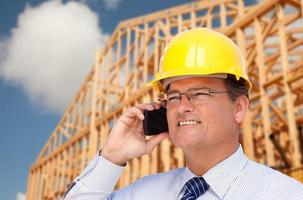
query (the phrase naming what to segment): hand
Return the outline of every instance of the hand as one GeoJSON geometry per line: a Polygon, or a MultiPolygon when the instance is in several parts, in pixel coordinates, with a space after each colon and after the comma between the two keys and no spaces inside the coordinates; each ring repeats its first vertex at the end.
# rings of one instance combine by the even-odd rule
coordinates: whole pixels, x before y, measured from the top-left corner
{"type": "Polygon", "coordinates": [[[126,112],[121,115],[115,124],[110,133],[107,141],[102,150],[101,155],[102,156],[109,161],[118,165],[125,165],[128,160],[139,157],[145,154],[149,154],[161,141],[168,137],[168,133],[166,132],[153,136],[147,140],[143,132],[143,122],[144,118],[143,111],[146,110],[150,110],[159,109],[160,105],[156,103],[144,103],[130,108],[126,112]]]}

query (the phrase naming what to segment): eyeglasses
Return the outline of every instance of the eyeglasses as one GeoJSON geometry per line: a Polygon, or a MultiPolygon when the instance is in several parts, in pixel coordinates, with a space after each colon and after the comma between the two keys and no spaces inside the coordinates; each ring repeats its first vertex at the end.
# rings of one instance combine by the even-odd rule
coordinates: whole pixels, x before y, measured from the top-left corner
{"type": "Polygon", "coordinates": [[[215,94],[229,93],[226,91],[215,91],[210,89],[204,88],[192,88],[194,89],[189,89],[189,90],[183,93],[176,91],[169,92],[165,95],[165,99],[161,101],[162,106],[167,107],[173,107],[179,105],[179,104],[181,101],[181,96],[184,95],[185,95],[190,102],[195,105],[196,105],[200,104],[209,99],[215,94]]]}

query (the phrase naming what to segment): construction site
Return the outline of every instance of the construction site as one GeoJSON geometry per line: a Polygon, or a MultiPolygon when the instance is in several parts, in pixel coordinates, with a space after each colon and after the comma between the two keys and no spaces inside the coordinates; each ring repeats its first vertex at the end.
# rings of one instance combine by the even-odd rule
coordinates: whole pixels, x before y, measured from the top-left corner
{"type": "MultiPolygon", "coordinates": [[[[252,83],[252,89],[250,95],[250,107],[245,119],[241,126],[241,134],[240,141],[247,157],[257,162],[278,170],[298,180],[303,183],[303,0],[266,0],[247,5],[246,0],[202,0],[192,2],[123,21],[119,23],[107,42],[105,47],[96,52],[95,64],[78,91],[71,100],[62,117],[30,169],[27,184],[27,200],[50,200],[61,199],[68,187],[103,146],[116,119],[128,108],[142,102],[149,102],[158,100],[158,94],[150,87],[145,87],[155,76],[163,49],[173,36],[185,30],[197,27],[208,27],[224,34],[233,40],[241,49],[245,57],[248,75],[252,83]]],[[[117,189],[128,185],[143,176],[186,166],[182,150],[177,148],[168,140],[164,140],[152,153],[133,160],[128,163],[123,175],[116,186],[117,189]]]]}

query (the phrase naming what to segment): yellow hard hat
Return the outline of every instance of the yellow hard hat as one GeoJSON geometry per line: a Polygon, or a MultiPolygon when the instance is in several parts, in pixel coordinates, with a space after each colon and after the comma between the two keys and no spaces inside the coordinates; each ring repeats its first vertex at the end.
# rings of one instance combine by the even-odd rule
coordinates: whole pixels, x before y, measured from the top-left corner
{"type": "Polygon", "coordinates": [[[152,85],[161,91],[163,91],[162,81],[165,79],[181,76],[206,76],[220,74],[230,74],[234,75],[238,81],[241,77],[247,81],[250,89],[251,89],[251,82],[250,82],[246,72],[244,59],[240,50],[234,42],[223,34],[207,28],[197,28],[189,30],[180,33],[174,37],[164,50],[160,60],[159,70],[155,78],[151,83],[152,85]]]}

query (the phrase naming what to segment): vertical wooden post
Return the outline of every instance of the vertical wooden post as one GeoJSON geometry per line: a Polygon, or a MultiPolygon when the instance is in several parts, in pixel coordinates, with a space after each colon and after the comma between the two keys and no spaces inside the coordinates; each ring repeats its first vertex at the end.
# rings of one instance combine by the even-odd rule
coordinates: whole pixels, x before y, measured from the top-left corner
{"type": "Polygon", "coordinates": [[[252,120],[252,114],[250,110],[248,110],[245,118],[242,124],[243,133],[243,146],[245,154],[250,158],[250,159],[255,160],[254,150],[253,141],[252,126],[251,128],[252,120]]]}
{"type": "Polygon", "coordinates": [[[225,5],[226,4],[222,3],[220,5],[220,27],[224,29],[226,28],[226,23],[227,25],[226,20],[226,10],[225,5]]]}
{"type": "Polygon", "coordinates": [[[256,61],[258,66],[259,72],[260,96],[261,94],[260,101],[262,109],[262,110],[263,132],[265,136],[265,140],[267,161],[267,165],[272,166],[274,166],[275,163],[274,158],[273,146],[269,138],[269,136],[271,133],[269,107],[268,97],[264,88],[266,75],[265,72],[265,65],[263,47],[263,41],[262,28],[258,18],[256,18],[254,22],[256,33],[255,37],[256,41],[257,55],[256,61]]]}
{"type": "Polygon", "coordinates": [[[135,42],[134,49],[134,64],[133,68],[134,72],[134,89],[137,90],[138,84],[138,63],[139,65],[138,60],[138,42],[140,38],[139,33],[140,35],[138,28],[139,27],[135,27],[135,39],[134,44],[135,42]]]}
{"type": "Polygon", "coordinates": [[[30,200],[33,199],[33,194],[35,179],[35,173],[31,170],[30,170],[28,179],[27,184],[26,199],[26,200],[30,200]]]}
{"type": "Polygon", "coordinates": [[[143,83],[145,84],[147,83],[148,75],[148,60],[149,48],[149,44],[148,40],[149,36],[148,29],[148,25],[146,22],[144,25],[144,41],[142,47],[144,54],[144,60],[143,64],[144,62],[143,69],[143,83]]]}
{"type": "Polygon", "coordinates": [[[280,44],[281,58],[283,70],[283,87],[285,92],[286,98],[286,102],[288,125],[288,131],[290,136],[290,140],[292,145],[292,159],[293,167],[299,167],[301,158],[300,151],[299,140],[299,136],[297,127],[296,123],[294,105],[294,98],[289,84],[288,83],[289,75],[288,56],[286,39],[285,26],[285,22],[284,13],[282,5],[278,4],[277,6],[278,18],[279,32],[280,40],[280,44]]]}
{"type": "Polygon", "coordinates": [[[30,200],[33,199],[37,199],[38,181],[38,171],[36,168],[33,173],[34,173],[34,184],[32,186],[32,193],[30,197],[30,200]]]}
{"type": "Polygon", "coordinates": [[[97,94],[96,96],[97,90],[97,85],[99,82],[99,61],[100,59],[99,54],[100,56],[99,50],[97,50],[96,57],[96,61],[94,67],[94,76],[92,86],[92,95],[91,99],[92,103],[91,110],[90,131],[89,142],[90,149],[88,157],[89,157],[89,159],[93,158],[97,151],[98,133],[96,129],[96,123],[95,125],[96,119],[96,106],[97,94]]]}
{"type": "Polygon", "coordinates": [[[130,69],[129,71],[130,65],[130,60],[131,54],[130,50],[131,36],[131,28],[129,27],[127,27],[127,37],[126,42],[127,40],[126,45],[126,59],[125,63],[126,61],[125,68],[126,66],[125,73],[125,98],[127,99],[129,97],[130,87],[131,86],[127,85],[127,81],[129,80],[130,69]]]}
{"type": "Polygon", "coordinates": [[[178,33],[182,32],[182,26],[183,28],[182,23],[182,15],[180,14],[178,14],[178,33]]]}
{"type": "Polygon", "coordinates": [[[195,28],[196,26],[196,14],[194,10],[193,9],[190,13],[190,17],[191,21],[190,19],[191,24],[191,28],[195,28]]]}
{"type": "Polygon", "coordinates": [[[113,81],[114,85],[116,86],[120,85],[120,71],[121,65],[120,67],[121,51],[121,31],[118,31],[117,37],[117,41],[116,58],[117,58],[115,62],[115,69],[114,71],[115,75],[114,75],[115,77],[115,81],[113,81]]]}
{"type": "Polygon", "coordinates": [[[160,144],[161,146],[161,159],[163,167],[163,171],[169,171],[170,169],[170,161],[171,157],[170,146],[171,144],[169,140],[165,140],[160,144]]]}
{"type": "Polygon", "coordinates": [[[43,169],[45,168],[41,167],[39,170],[38,182],[37,186],[37,190],[36,199],[42,199],[42,194],[43,190],[42,192],[43,186],[43,175],[44,171],[43,169]]]}
{"type": "Polygon", "coordinates": [[[88,158],[87,151],[87,138],[85,137],[83,137],[82,141],[81,139],[82,143],[82,148],[81,150],[79,146],[81,145],[78,143],[76,144],[79,149],[81,153],[80,161],[81,163],[80,168],[81,170],[84,169],[86,162],[87,156],[88,158]]]}

